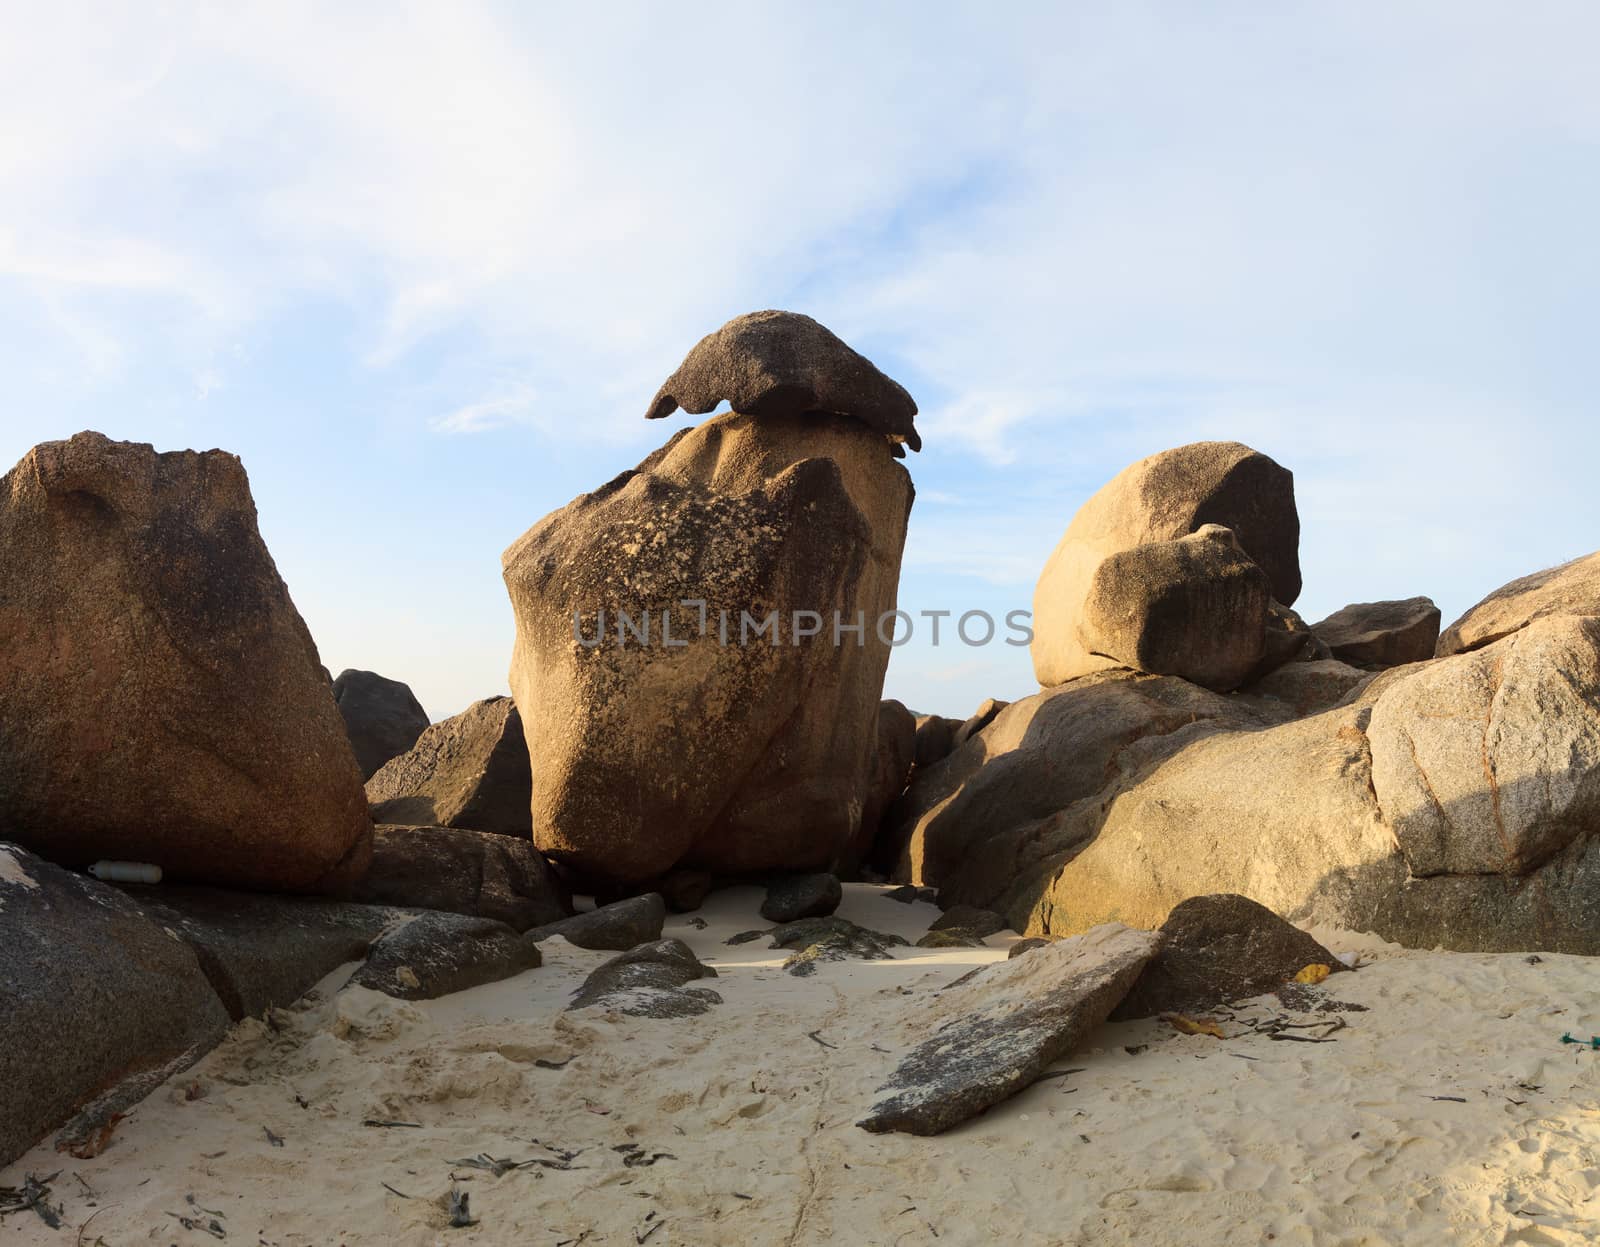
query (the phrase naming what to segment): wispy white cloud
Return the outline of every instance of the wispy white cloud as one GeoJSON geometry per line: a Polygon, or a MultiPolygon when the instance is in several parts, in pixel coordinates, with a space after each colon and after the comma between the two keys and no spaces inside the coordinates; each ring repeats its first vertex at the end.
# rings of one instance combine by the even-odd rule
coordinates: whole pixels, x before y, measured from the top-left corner
{"type": "Polygon", "coordinates": [[[501,394],[469,404],[430,421],[430,428],[436,432],[450,434],[471,434],[495,430],[519,423],[529,422],[533,415],[538,392],[530,385],[518,384],[501,394]]]}

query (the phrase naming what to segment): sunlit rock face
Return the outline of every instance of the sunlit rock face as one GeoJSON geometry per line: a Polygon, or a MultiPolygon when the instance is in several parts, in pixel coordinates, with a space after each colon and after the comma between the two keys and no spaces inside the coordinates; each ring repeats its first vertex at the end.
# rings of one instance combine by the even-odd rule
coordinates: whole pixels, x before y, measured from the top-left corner
{"type": "Polygon", "coordinates": [[[645,881],[681,865],[722,873],[829,867],[857,834],[873,785],[880,695],[890,648],[876,621],[893,610],[913,489],[887,438],[855,418],[819,413],[759,416],[734,412],[680,434],[632,470],[540,521],[506,551],[502,565],[518,628],[510,678],[533,762],[533,833],[540,848],[579,877],[612,883],[645,881]],[[794,627],[797,612],[816,612],[821,630],[807,637],[794,627]],[[834,620],[864,629],[834,635],[834,620]],[[758,627],[775,616],[777,634],[758,627]]]}

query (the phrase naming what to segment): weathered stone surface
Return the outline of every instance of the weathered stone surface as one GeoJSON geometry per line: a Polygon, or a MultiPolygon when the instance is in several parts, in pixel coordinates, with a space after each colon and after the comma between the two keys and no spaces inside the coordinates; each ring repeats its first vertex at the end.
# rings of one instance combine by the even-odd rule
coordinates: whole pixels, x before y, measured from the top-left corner
{"type": "Polygon", "coordinates": [[[1230,530],[1210,524],[1188,536],[1169,542],[1151,543],[1111,554],[1097,565],[1087,586],[1078,635],[1093,657],[1152,674],[1174,675],[1223,693],[1242,685],[1262,664],[1271,598],[1265,572],[1245,555],[1230,530]]]}
{"type": "Polygon", "coordinates": [[[1440,657],[1483,648],[1523,628],[1535,620],[1555,616],[1600,616],[1600,551],[1565,564],[1524,577],[1503,586],[1475,605],[1441,634],[1434,653],[1440,657]]]}
{"type": "Polygon", "coordinates": [[[430,723],[428,717],[408,686],[370,671],[346,669],[332,683],[332,692],[342,718],[364,782],[391,759],[410,750],[430,723]]]}
{"type": "Polygon", "coordinates": [[[1441,616],[1438,608],[1427,596],[1403,600],[1350,604],[1313,626],[1313,630],[1329,648],[1334,658],[1359,667],[1389,667],[1427,660],[1434,656],[1441,616]]]}
{"type": "Polygon", "coordinates": [[[912,489],[883,440],[857,422],[839,416],[760,417],[733,413],[681,434],[639,466],[539,522],[504,554],[504,574],[518,624],[511,678],[535,767],[533,806],[536,843],[554,861],[597,884],[648,881],[679,865],[726,875],[828,868],[857,831],[871,782],[882,681],[890,649],[874,625],[893,605],[912,489]],[[796,612],[815,612],[824,622],[818,636],[795,636],[796,612]],[[767,620],[776,612],[777,645],[740,628],[767,620]],[[831,635],[835,614],[844,625],[866,620],[863,633],[831,635]],[[670,635],[662,631],[662,611],[671,608],[670,635]]]}
{"type": "Polygon", "coordinates": [[[1060,937],[1046,936],[1031,936],[1019,940],[1011,946],[1008,952],[1008,959],[1013,959],[1039,948],[1048,946],[1053,943],[1057,942],[1060,937]]]}
{"type": "Polygon", "coordinates": [[[637,946],[602,964],[589,975],[567,1007],[571,1011],[599,1007],[629,1016],[659,1018],[676,1018],[701,1015],[723,999],[711,989],[686,987],[691,982],[717,975],[714,969],[700,962],[686,944],[676,939],[665,939],[637,946]]]}
{"type": "Polygon", "coordinates": [[[1031,1085],[1052,1063],[1070,1053],[1111,1013],[1158,947],[1157,935],[1110,924],[1037,950],[1027,956],[993,964],[942,993],[918,1024],[919,1031],[932,1027],[935,1033],[905,1056],[888,1081],[878,1089],[879,1099],[858,1125],[872,1132],[902,1131],[919,1135],[934,1135],[967,1120],[1031,1085]]]}
{"type": "Polygon", "coordinates": [[[902,937],[873,931],[836,916],[804,919],[779,926],[768,932],[772,941],[769,947],[795,950],[782,967],[790,973],[802,977],[811,975],[819,963],[844,960],[892,960],[891,947],[908,945],[902,937]]]}
{"type": "Polygon", "coordinates": [[[263,1016],[270,1008],[288,1006],[338,966],[363,959],[374,941],[406,916],[388,907],[308,898],[272,896],[219,889],[162,885],[158,887],[129,887],[124,890],[154,925],[176,935],[191,947],[212,987],[233,1020],[263,1016]]]}
{"type": "Polygon", "coordinates": [[[172,879],[285,891],[324,891],[362,874],[370,853],[371,830],[354,757],[322,674],[317,651],[257,531],[248,481],[238,458],[220,451],[158,454],[151,448],[84,433],[36,447],[0,481],[0,823],[12,838],[55,861],[78,867],[102,858],[151,862],[172,879]]]}
{"type": "Polygon", "coordinates": [[[608,905],[533,929],[527,934],[530,939],[538,941],[559,935],[578,947],[594,950],[624,951],[660,938],[666,915],[666,904],[659,894],[651,893],[608,905]]]}
{"type": "Polygon", "coordinates": [[[402,826],[381,824],[375,829],[373,865],[364,879],[347,893],[351,899],[373,903],[450,912],[502,921],[519,932],[572,915],[571,893],[530,841],[499,834],[433,826],[402,826]]]}
{"type": "MultiPolygon", "coordinates": [[[[1291,607],[1301,590],[1298,557],[1299,522],[1294,502],[1292,475],[1269,458],[1237,443],[1205,442],[1169,450],[1131,465],[1093,496],[1077,513],[1044,569],[1034,595],[1032,655],[1037,679],[1046,688],[1130,661],[1124,653],[1111,656],[1086,616],[1099,569],[1106,560],[1145,545],[1178,541],[1213,523],[1232,530],[1245,556],[1265,571],[1270,598],[1291,607]]],[[[1113,573],[1097,592],[1103,602],[1113,603],[1112,583],[1136,579],[1137,559],[1113,573]]],[[[1192,617],[1201,622],[1234,616],[1203,610],[1192,617]]],[[[1162,563],[1169,575],[1183,555],[1172,552],[1162,563]]],[[[1249,638],[1259,657],[1265,646],[1264,635],[1249,638]]],[[[1186,608],[1173,618],[1174,627],[1191,613],[1186,608]]],[[[1202,647],[1207,639],[1203,633],[1188,642],[1202,647]]],[[[1172,639],[1166,648],[1182,649],[1182,640],[1172,639]]]]}
{"type": "Polygon", "coordinates": [[[646,413],[649,420],[667,416],[680,407],[692,414],[706,414],[726,400],[734,412],[764,417],[790,417],[824,413],[855,418],[893,442],[920,451],[922,443],[913,423],[917,408],[909,393],[813,318],[796,313],[768,310],[737,317],[700,341],[658,391],[646,413]]]}
{"type": "Polygon", "coordinates": [[[1527,874],[1576,839],[1600,831],[1600,618],[1549,616],[1536,621],[1487,648],[1430,663],[1391,688],[1376,702],[1368,729],[1373,754],[1372,777],[1379,804],[1414,875],[1461,874],[1527,874]]]}
{"type": "Polygon", "coordinates": [[[760,910],[761,916],[771,922],[782,924],[813,917],[824,917],[832,914],[842,901],[843,893],[839,879],[832,873],[811,874],[779,877],[770,882],[760,910]]]}
{"type": "Polygon", "coordinates": [[[1249,898],[1230,894],[1193,897],[1176,906],[1160,928],[1160,948],[1110,1017],[1121,1020],[1155,1016],[1167,1012],[1202,1012],[1276,989],[1309,965],[1322,964],[1334,972],[1346,969],[1341,961],[1313,938],[1249,898]]]}
{"type": "Polygon", "coordinates": [[[497,921],[449,913],[426,911],[384,935],[372,947],[363,966],[353,974],[347,985],[369,988],[400,999],[413,1000],[433,999],[515,976],[541,964],[541,954],[535,942],[497,921]]]}
{"type": "Polygon", "coordinates": [[[1117,777],[1147,767],[1152,752],[1175,747],[1199,733],[1237,724],[1259,726],[1273,721],[1272,709],[1235,697],[1223,697],[1176,678],[1101,673],[1011,704],[983,731],[938,765],[918,773],[894,811],[899,824],[894,833],[906,847],[895,877],[939,888],[942,904],[966,903],[1002,911],[1015,921],[1013,888],[1028,888],[1033,874],[1068,857],[1093,836],[1101,816],[1100,792],[1117,777]]]}
{"type": "Polygon", "coordinates": [[[955,733],[964,726],[963,721],[936,715],[925,715],[916,717],[916,733],[914,755],[914,764],[919,769],[924,769],[942,760],[955,748],[955,733]]]}
{"type": "Polygon", "coordinates": [[[114,889],[53,866],[17,846],[0,843],[0,1088],[0,1168],[12,1162],[83,1105],[125,1081],[146,1074],[153,1080],[197,1059],[224,1036],[230,1021],[189,946],[146,919],[133,901],[114,889]]]}
{"type": "Polygon", "coordinates": [[[656,889],[662,896],[669,910],[676,913],[692,912],[701,908],[714,887],[715,879],[709,872],[684,869],[669,872],[660,879],[656,889]]]}
{"type": "Polygon", "coordinates": [[[1012,703],[1004,700],[993,698],[986,698],[974,713],[956,727],[951,736],[951,750],[959,748],[989,725],[999,713],[1012,703]]]}
{"type": "Polygon", "coordinates": [[[1250,696],[1268,698],[1283,702],[1299,717],[1333,708],[1373,679],[1373,674],[1334,659],[1286,663],[1243,691],[1250,696]]]}
{"type": "Polygon", "coordinates": [[[1306,663],[1325,660],[1331,657],[1331,652],[1298,613],[1272,599],[1268,606],[1262,656],[1245,683],[1254,684],[1287,664],[1306,663]]]}
{"type": "Polygon", "coordinates": [[[880,703],[877,725],[876,746],[859,826],[846,849],[834,865],[833,873],[843,878],[856,878],[862,864],[868,862],[878,865],[883,852],[877,843],[883,820],[889,808],[904,790],[913,765],[916,745],[916,716],[899,701],[890,699],[880,703]]]}
{"type": "Polygon", "coordinates": [[[946,910],[930,924],[930,930],[941,931],[957,931],[979,941],[1007,929],[1007,922],[1003,916],[991,910],[966,904],[956,904],[946,910]]]}
{"type": "Polygon", "coordinates": [[[461,714],[427,727],[410,750],[387,763],[367,782],[366,793],[374,817],[379,823],[444,826],[522,837],[532,836],[530,760],[518,710],[511,698],[502,696],[476,702],[461,714]]]}

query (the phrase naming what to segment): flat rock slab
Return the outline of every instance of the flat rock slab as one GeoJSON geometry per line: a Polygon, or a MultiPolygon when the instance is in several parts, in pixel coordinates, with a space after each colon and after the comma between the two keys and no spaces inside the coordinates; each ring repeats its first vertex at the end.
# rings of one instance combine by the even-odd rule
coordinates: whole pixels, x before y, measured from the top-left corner
{"type": "Polygon", "coordinates": [[[117,890],[58,868],[15,846],[0,844],[0,1139],[0,1167],[9,1164],[82,1107],[127,1081],[146,1075],[156,1081],[202,1055],[221,1039],[231,1022],[189,945],[146,918],[134,902],[117,890]]]}
{"type": "Polygon", "coordinates": [[[573,914],[570,892],[530,839],[479,831],[435,826],[400,826],[381,824],[375,828],[373,862],[367,876],[349,891],[350,899],[494,919],[522,931],[561,920],[573,914]]]}
{"type": "Polygon", "coordinates": [[[543,963],[537,944],[501,922],[446,913],[427,912],[391,932],[374,944],[365,964],[352,976],[347,986],[363,986],[406,1001],[432,999],[514,976],[543,963]]]}
{"type": "Polygon", "coordinates": [[[559,935],[575,946],[592,950],[627,951],[645,943],[660,939],[666,915],[666,904],[658,893],[651,893],[608,905],[533,929],[527,934],[531,940],[540,941],[559,935]]]}
{"type": "Polygon", "coordinates": [[[607,961],[590,974],[567,1007],[569,1011],[599,1007],[633,1017],[674,1018],[701,1015],[723,1000],[719,994],[708,989],[686,987],[691,982],[716,975],[716,971],[700,962],[686,944],[676,939],[664,939],[641,945],[607,961]]]}
{"type": "Polygon", "coordinates": [[[782,924],[806,918],[829,916],[836,911],[843,898],[841,881],[832,873],[814,873],[779,877],[771,882],[760,910],[761,916],[769,921],[782,924]]]}
{"type": "Polygon", "coordinates": [[[890,948],[908,944],[902,937],[872,931],[835,916],[805,919],[779,926],[768,933],[772,938],[771,948],[785,948],[795,950],[782,967],[791,974],[802,977],[812,974],[818,964],[829,961],[894,959],[890,948]]]}
{"type": "Polygon", "coordinates": [[[289,1005],[338,966],[363,959],[375,941],[405,916],[395,909],[363,904],[269,895],[220,889],[165,886],[124,888],[131,902],[159,929],[165,929],[187,943],[232,1020],[262,1016],[269,1008],[289,1005]]]}
{"type": "Polygon", "coordinates": [[[951,1128],[1031,1085],[1052,1063],[1069,1053],[1110,1015],[1160,945],[1158,935],[1112,923],[1033,951],[1028,956],[989,965],[941,994],[927,1019],[938,1030],[911,1051],[878,1092],[879,1098],[858,1125],[874,1133],[897,1131],[929,1136],[951,1128]]]}
{"type": "Polygon", "coordinates": [[[1150,1017],[1167,1012],[1200,1012],[1277,989],[1310,964],[1324,964],[1333,972],[1345,969],[1343,963],[1316,940],[1259,903],[1237,894],[1215,894],[1188,899],[1174,908],[1159,932],[1163,945],[1111,1016],[1116,1020],[1150,1017]]]}

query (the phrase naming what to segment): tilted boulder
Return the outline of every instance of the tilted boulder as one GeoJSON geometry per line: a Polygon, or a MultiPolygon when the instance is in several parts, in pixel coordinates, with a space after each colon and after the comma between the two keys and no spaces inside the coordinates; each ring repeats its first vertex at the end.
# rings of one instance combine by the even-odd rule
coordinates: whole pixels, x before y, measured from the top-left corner
{"type": "Polygon", "coordinates": [[[500,921],[520,932],[573,915],[570,892],[529,840],[474,830],[428,826],[379,825],[375,828],[373,864],[365,877],[349,891],[352,899],[378,904],[443,911],[500,921]]]}
{"type": "Polygon", "coordinates": [[[895,443],[919,451],[922,443],[913,423],[918,408],[908,392],[820,323],[799,313],[769,310],[740,315],[700,341],[658,391],[647,412],[647,419],[664,418],[680,407],[691,414],[707,414],[726,400],[734,412],[760,416],[790,417],[814,414],[842,415],[857,419],[895,443]]]}
{"type": "Polygon", "coordinates": [[[409,751],[391,760],[367,781],[366,795],[378,823],[443,826],[523,837],[532,835],[530,804],[532,785],[529,757],[519,712],[510,697],[500,696],[477,702],[460,714],[428,727],[409,751]]]}
{"type": "Polygon", "coordinates": [[[1299,524],[1290,473],[1267,457],[1238,443],[1206,442],[1176,448],[1132,464],[1080,508],[1047,563],[1034,594],[1032,655],[1037,679],[1046,688],[1117,665],[1138,668],[1143,653],[1163,655],[1161,672],[1218,686],[1219,673],[1231,677],[1242,652],[1254,653],[1253,663],[1239,679],[1261,676],[1270,601],[1292,607],[1301,587],[1298,553],[1299,524]],[[1199,548],[1183,547],[1142,555],[1139,549],[1188,539],[1210,524],[1231,530],[1243,558],[1259,566],[1265,578],[1240,595],[1238,582],[1223,577],[1231,592],[1207,587],[1215,577],[1199,548]],[[1197,586],[1187,593],[1177,586],[1188,563],[1196,563],[1197,586]],[[1165,618],[1140,619],[1140,612],[1159,611],[1165,618]],[[1210,647],[1224,646],[1222,660],[1210,647]],[[1219,628],[1240,634],[1219,637],[1219,628]]]}
{"type": "Polygon", "coordinates": [[[346,986],[364,987],[403,1000],[428,1000],[509,978],[542,965],[542,955],[535,941],[492,919],[442,912],[428,912],[413,917],[378,939],[372,946],[363,965],[351,976],[346,986]]]}
{"type": "Polygon", "coordinates": [[[1535,620],[1551,616],[1600,616],[1600,551],[1508,583],[1478,603],[1441,634],[1435,652],[1438,658],[1482,648],[1527,626],[1535,620]]]}
{"type": "Polygon", "coordinates": [[[510,678],[534,763],[533,826],[539,848],[576,877],[622,884],[656,877],[679,865],[725,874],[826,869],[849,843],[868,800],[888,642],[880,620],[893,609],[913,488],[883,439],[856,420],[838,416],[754,416],[735,412],[680,434],[637,467],[539,522],[507,550],[502,562],[518,628],[510,678]]]}
{"type": "Polygon", "coordinates": [[[877,724],[877,740],[859,828],[835,865],[834,873],[843,878],[854,878],[864,861],[876,861],[879,834],[887,811],[904,790],[914,762],[917,737],[917,718],[900,701],[889,699],[880,703],[877,724]]]}
{"type": "Polygon", "coordinates": [[[1464,874],[1526,875],[1578,838],[1600,830],[1600,618],[1555,616],[1539,619],[1487,649],[1454,656],[1421,667],[1378,699],[1367,728],[1373,755],[1372,777],[1377,799],[1413,875],[1464,874]]]}
{"type": "Polygon", "coordinates": [[[1434,656],[1441,616],[1438,608],[1428,597],[1415,597],[1410,599],[1348,605],[1311,628],[1326,645],[1335,659],[1360,667],[1389,667],[1428,660],[1434,656]]]}
{"type": "Polygon", "coordinates": [[[428,717],[408,686],[369,671],[346,669],[332,683],[333,696],[344,722],[364,783],[389,760],[408,751],[429,725],[428,717]]]}
{"type": "Polygon", "coordinates": [[[281,891],[325,891],[361,875],[371,854],[371,828],[356,763],[313,643],[260,536],[245,471],[237,458],[220,451],[157,454],[151,447],[86,433],[35,447],[0,483],[0,827],[15,840],[62,865],[81,866],[102,858],[153,862],[171,878],[281,891]]]}

